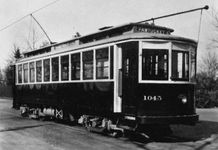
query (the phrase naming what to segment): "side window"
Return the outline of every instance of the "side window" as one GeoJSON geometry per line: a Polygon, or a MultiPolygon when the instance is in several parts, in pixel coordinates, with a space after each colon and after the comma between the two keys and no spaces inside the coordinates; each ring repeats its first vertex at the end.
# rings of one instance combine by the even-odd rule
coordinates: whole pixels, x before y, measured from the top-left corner
{"type": "Polygon", "coordinates": [[[83,79],[93,79],[93,51],[86,51],[88,52],[83,52],[83,79]]]}
{"type": "Polygon", "coordinates": [[[30,78],[30,82],[35,82],[35,64],[36,63],[33,62],[29,63],[29,68],[30,72],[28,73],[30,73],[29,78],[30,78]]]}
{"type": "Polygon", "coordinates": [[[18,83],[22,83],[22,65],[18,65],[18,83]]]}
{"type": "Polygon", "coordinates": [[[54,57],[56,58],[52,58],[52,81],[58,81],[59,79],[59,57],[54,57]]]}
{"type": "Polygon", "coordinates": [[[101,49],[97,49],[96,52],[96,79],[108,79],[109,75],[109,53],[108,48],[105,48],[101,49]]]}
{"type": "Polygon", "coordinates": [[[167,80],[168,78],[168,52],[167,50],[151,49],[143,49],[142,54],[142,79],[145,80],[167,80]]]}
{"type": "Polygon", "coordinates": [[[69,55],[65,55],[67,56],[61,56],[61,79],[62,81],[69,80],[69,55]]]}
{"type": "Polygon", "coordinates": [[[43,61],[44,75],[44,81],[46,82],[50,81],[50,59],[46,59],[43,61]]]}
{"type": "Polygon", "coordinates": [[[40,60],[41,61],[37,61],[36,64],[36,78],[37,82],[42,82],[42,61],[40,60]]]}
{"type": "Polygon", "coordinates": [[[72,54],[71,57],[71,79],[74,80],[79,80],[80,78],[80,53],[76,53],[78,54],[72,54]]]}
{"type": "Polygon", "coordinates": [[[23,69],[24,77],[24,83],[28,83],[28,64],[27,63],[23,65],[23,69]]]}

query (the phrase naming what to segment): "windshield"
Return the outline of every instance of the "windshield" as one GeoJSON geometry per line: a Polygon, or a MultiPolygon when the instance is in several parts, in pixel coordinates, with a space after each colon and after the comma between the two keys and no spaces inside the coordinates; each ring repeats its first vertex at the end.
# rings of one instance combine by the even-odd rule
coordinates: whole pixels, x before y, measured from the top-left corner
{"type": "Polygon", "coordinates": [[[168,50],[152,49],[143,49],[142,54],[142,79],[145,80],[168,80],[168,50]]]}
{"type": "Polygon", "coordinates": [[[167,46],[163,44],[152,43],[152,44],[148,43],[144,43],[141,53],[141,68],[140,79],[144,81],[154,80],[171,81],[194,81],[196,72],[196,48],[193,46],[186,43],[180,43],[174,42],[176,43],[171,43],[167,46]]]}

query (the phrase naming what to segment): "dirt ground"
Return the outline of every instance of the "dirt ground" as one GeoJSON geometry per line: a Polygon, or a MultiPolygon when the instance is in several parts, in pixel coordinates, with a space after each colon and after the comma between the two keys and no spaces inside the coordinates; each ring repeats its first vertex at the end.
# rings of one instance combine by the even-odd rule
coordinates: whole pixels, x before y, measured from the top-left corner
{"type": "Polygon", "coordinates": [[[138,149],[155,150],[187,149],[194,150],[192,149],[199,150],[218,149],[218,109],[198,109],[197,112],[200,116],[200,121],[194,126],[176,125],[172,125],[173,135],[156,139],[144,139],[139,141],[137,138],[127,137],[113,138],[109,136],[89,132],[82,127],[78,126],[71,126],[50,121],[46,121],[34,120],[28,118],[24,118],[20,117],[18,110],[12,109],[12,100],[0,99],[0,150],[31,150],[66,150],[70,149],[81,150],[103,150],[101,149],[108,150],[114,149],[119,150],[125,150],[129,149],[138,150],[138,149]]]}

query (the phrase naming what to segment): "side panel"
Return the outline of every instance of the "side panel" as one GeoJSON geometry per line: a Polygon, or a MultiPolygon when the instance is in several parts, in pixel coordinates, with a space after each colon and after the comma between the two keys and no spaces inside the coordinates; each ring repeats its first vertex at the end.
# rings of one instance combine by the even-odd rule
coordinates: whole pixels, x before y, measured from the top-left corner
{"type": "Polygon", "coordinates": [[[140,116],[169,116],[186,115],[190,115],[195,114],[194,97],[194,85],[190,84],[139,84],[137,88],[137,94],[138,106],[138,110],[137,115],[140,116]],[[187,103],[183,103],[181,99],[185,96],[187,99],[187,103]]]}
{"type": "Polygon", "coordinates": [[[16,93],[17,93],[17,98],[18,102],[22,105],[27,105],[31,107],[51,107],[63,109],[68,111],[72,113],[76,113],[76,115],[85,114],[91,114],[96,115],[94,114],[109,115],[113,110],[113,90],[114,86],[113,82],[87,82],[85,83],[72,83],[48,84],[26,85],[18,85],[16,93]]]}

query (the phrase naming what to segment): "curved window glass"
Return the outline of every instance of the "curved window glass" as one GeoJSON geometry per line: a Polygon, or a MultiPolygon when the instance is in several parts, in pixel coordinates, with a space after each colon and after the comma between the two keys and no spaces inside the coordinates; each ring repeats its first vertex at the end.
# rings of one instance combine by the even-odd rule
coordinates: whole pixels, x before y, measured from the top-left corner
{"type": "Polygon", "coordinates": [[[189,79],[189,55],[187,51],[179,51],[173,50],[172,53],[172,75],[171,79],[174,80],[181,80],[188,81],[189,79]]]}
{"type": "Polygon", "coordinates": [[[190,77],[192,82],[195,82],[196,74],[196,49],[193,47],[192,46],[190,51],[191,59],[191,67],[190,74],[191,76],[190,77]]]}

